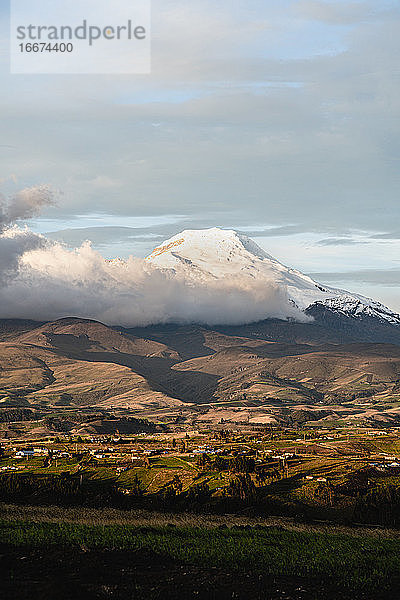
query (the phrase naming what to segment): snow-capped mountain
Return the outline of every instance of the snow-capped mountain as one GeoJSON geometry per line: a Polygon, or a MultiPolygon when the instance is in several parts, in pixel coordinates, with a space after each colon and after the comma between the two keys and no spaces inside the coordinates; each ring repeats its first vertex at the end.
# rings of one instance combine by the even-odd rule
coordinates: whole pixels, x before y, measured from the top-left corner
{"type": "Polygon", "coordinates": [[[400,315],[395,313],[380,303],[368,298],[342,290],[319,284],[308,276],[295,269],[287,267],[261,249],[253,240],[233,230],[225,230],[218,228],[201,230],[187,230],[167,240],[147,257],[148,262],[162,269],[171,269],[189,279],[199,282],[215,281],[221,278],[244,276],[260,281],[264,279],[286,289],[289,298],[302,312],[317,306],[345,316],[359,319],[370,317],[395,325],[400,325],[400,315]]]}

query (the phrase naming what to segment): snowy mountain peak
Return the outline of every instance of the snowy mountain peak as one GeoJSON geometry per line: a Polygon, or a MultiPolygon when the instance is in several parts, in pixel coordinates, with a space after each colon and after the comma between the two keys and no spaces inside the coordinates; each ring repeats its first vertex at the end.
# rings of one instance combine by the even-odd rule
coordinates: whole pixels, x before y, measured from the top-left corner
{"type": "Polygon", "coordinates": [[[147,259],[155,263],[162,263],[162,266],[166,266],[165,261],[176,254],[182,257],[186,256],[192,258],[197,257],[198,260],[209,260],[213,263],[216,261],[221,262],[228,261],[234,257],[236,258],[250,254],[260,259],[267,259],[275,260],[270,256],[248,237],[238,233],[234,230],[226,230],[216,227],[215,228],[200,230],[184,230],[179,234],[167,240],[153,251],[147,259]]]}
{"type": "Polygon", "coordinates": [[[147,258],[155,267],[172,270],[189,280],[204,283],[224,278],[244,277],[275,284],[276,286],[284,288],[290,301],[303,311],[315,305],[321,306],[351,318],[373,317],[400,326],[400,316],[381,304],[365,297],[342,290],[319,284],[303,273],[282,264],[259,247],[253,240],[233,230],[226,230],[215,227],[210,229],[196,230],[186,230],[167,240],[153,251],[147,258]]]}

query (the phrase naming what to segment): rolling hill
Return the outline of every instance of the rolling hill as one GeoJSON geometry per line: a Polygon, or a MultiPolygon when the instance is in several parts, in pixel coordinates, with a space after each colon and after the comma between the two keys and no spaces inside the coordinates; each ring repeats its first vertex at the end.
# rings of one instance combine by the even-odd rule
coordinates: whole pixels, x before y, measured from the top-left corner
{"type": "Polygon", "coordinates": [[[13,336],[9,324],[6,341],[0,342],[0,398],[3,407],[25,407],[56,410],[99,409],[112,412],[127,411],[133,416],[170,422],[177,419],[187,425],[229,423],[287,423],[342,424],[346,422],[369,424],[392,424],[400,421],[400,347],[395,345],[362,343],[344,344],[327,344],[283,342],[225,333],[210,328],[168,326],[136,331],[112,328],[95,321],[67,318],[24,330],[23,324],[17,324],[13,336]]]}

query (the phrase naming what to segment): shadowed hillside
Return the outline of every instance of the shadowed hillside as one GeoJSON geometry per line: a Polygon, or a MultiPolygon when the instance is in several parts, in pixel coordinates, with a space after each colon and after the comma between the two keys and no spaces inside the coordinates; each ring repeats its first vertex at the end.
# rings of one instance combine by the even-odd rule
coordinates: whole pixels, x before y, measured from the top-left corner
{"type": "MultiPolygon", "coordinates": [[[[322,420],[326,423],[355,419],[359,422],[392,423],[400,419],[400,347],[395,345],[359,343],[337,344],[328,339],[325,343],[273,340],[261,335],[266,322],[242,327],[215,329],[193,326],[187,327],[161,326],[131,330],[112,328],[95,321],[67,317],[51,323],[37,324],[16,321],[3,323],[2,330],[7,332],[6,340],[0,343],[0,390],[3,407],[63,407],[67,408],[90,407],[129,409],[139,417],[161,418],[167,412],[188,423],[205,422],[216,423],[220,421],[262,423],[322,420]]],[[[270,327],[291,328],[320,326],[271,322],[270,327]]]]}

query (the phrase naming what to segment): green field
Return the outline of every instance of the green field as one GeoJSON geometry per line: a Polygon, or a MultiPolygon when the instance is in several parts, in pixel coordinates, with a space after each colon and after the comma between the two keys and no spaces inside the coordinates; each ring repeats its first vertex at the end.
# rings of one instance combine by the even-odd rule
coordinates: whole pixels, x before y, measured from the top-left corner
{"type": "Polygon", "coordinates": [[[240,578],[243,573],[259,574],[265,577],[282,577],[316,581],[347,596],[376,598],[380,597],[395,598],[391,594],[400,585],[400,539],[394,534],[393,539],[385,535],[335,534],[327,532],[289,531],[273,527],[265,528],[250,527],[246,529],[232,528],[201,528],[168,526],[96,525],[23,521],[0,521],[0,540],[4,547],[23,549],[26,553],[39,548],[45,558],[56,549],[84,551],[88,553],[109,550],[152,554],[177,564],[195,565],[201,568],[226,570],[240,578]]]}

